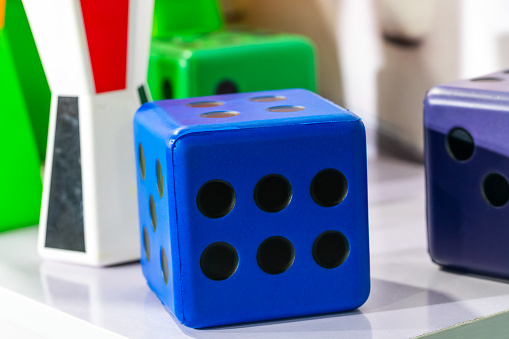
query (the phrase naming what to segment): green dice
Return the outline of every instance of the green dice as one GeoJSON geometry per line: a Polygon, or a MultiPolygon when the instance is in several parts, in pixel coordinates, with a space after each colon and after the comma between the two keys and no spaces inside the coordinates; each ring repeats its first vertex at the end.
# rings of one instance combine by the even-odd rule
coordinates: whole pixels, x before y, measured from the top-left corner
{"type": "Polygon", "coordinates": [[[191,97],[240,92],[246,92],[292,88],[301,88],[316,91],[315,55],[313,44],[305,37],[289,34],[273,34],[262,31],[228,31],[224,30],[202,34],[176,36],[165,38],[155,38],[152,42],[148,75],[148,83],[154,100],[191,97]]]}
{"type": "Polygon", "coordinates": [[[191,97],[240,92],[247,92],[291,88],[301,88],[316,91],[315,53],[313,45],[309,40],[301,36],[289,34],[270,34],[264,31],[240,31],[224,30],[220,7],[218,0],[195,0],[191,2],[180,0],[155,0],[153,32],[148,74],[148,82],[153,100],[191,97]]]}
{"type": "Polygon", "coordinates": [[[223,24],[220,7],[217,0],[155,0],[154,5],[153,30],[152,34],[153,38],[161,38],[173,36],[180,34],[197,34],[215,31],[222,28],[223,24]]]}
{"type": "MultiPolygon", "coordinates": [[[[0,232],[19,227],[38,224],[42,193],[41,164],[45,157],[49,115],[50,97],[50,92],[24,10],[21,0],[8,0],[5,10],[5,26],[0,29],[0,72],[1,76],[0,87],[0,94],[4,107],[2,111],[2,122],[0,126],[0,177],[0,232]]],[[[0,15],[4,12],[0,8],[0,15]]]]}

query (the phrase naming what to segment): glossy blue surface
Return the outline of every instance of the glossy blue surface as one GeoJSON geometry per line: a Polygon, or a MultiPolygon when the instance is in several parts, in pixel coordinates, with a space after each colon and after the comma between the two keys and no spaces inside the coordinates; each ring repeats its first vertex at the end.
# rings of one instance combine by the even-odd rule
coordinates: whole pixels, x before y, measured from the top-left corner
{"type": "Polygon", "coordinates": [[[135,145],[137,160],[139,156],[139,143],[143,145],[147,176],[142,180],[139,162],[137,169],[143,272],[151,288],[180,322],[191,327],[203,327],[352,310],[361,306],[370,294],[365,130],[359,117],[312,93],[304,90],[282,90],[155,102],[143,105],[134,118],[135,145]],[[204,216],[197,207],[197,195],[202,185],[211,180],[224,180],[232,186],[236,195],[235,205],[228,215],[215,219],[204,216]],[[205,248],[214,242],[227,242],[237,250],[239,263],[235,273],[227,279],[218,281],[207,278],[200,267],[200,258],[205,248]],[[276,213],[265,212],[258,207],[253,198],[255,187],[260,179],[268,174],[277,174],[286,178],[292,187],[292,197],[287,207],[276,213]],[[329,168],[340,170],[348,180],[348,193],[342,202],[332,207],[320,207],[310,195],[310,185],[316,173],[329,168]],[[283,236],[292,243],[295,253],[293,264],[283,273],[270,275],[261,269],[257,261],[257,251],[262,241],[273,236],[283,236]],[[350,249],[347,259],[337,267],[330,269],[318,265],[313,258],[312,250],[315,239],[322,233],[330,230],[340,231],[347,237],[350,249]],[[269,112],[267,108],[282,105],[298,105],[306,108],[300,111],[283,113],[269,112]],[[240,115],[224,118],[206,118],[199,115],[212,111],[235,111],[240,115]],[[160,251],[163,246],[168,259],[169,281],[165,284],[161,268],[160,251]],[[164,187],[163,198],[159,197],[156,175],[157,158],[162,166],[164,187]],[[186,107],[188,103],[198,101],[222,101],[222,106],[204,108],[186,107]],[[274,102],[252,102],[250,98],[265,95],[285,96],[285,100],[274,102]],[[157,228],[153,231],[148,200],[153,194],[157,213],[157,228]],[[145,253],[143,241],[144,227],[148,230],[150,246],[150,261],[145,253]]]}
{"type": "Polygon", "coordinates": [[[424,108],[427,193],[427,207],[429,250],[432,260],[443,266],[484,274],[509,278],[509,247],[506,242],[509,237],[509,228],[506,223],[509,218],[509,204],[497,207],[489,203],[483,192],[483,181],[491,173],[497,173],[508,179],[509,175],[509,135],[506,130],[509,123],[509,74],[500,72],[486,76],[501,80],[481,81],[464,80],[434,88],[427,95],[424,108]],[[447,145],[447,136],[450,130],[457,127],[463,128],[471,134],[475,145],[472,156],[467,160],[459,161],[452,157],[447,145]]]}

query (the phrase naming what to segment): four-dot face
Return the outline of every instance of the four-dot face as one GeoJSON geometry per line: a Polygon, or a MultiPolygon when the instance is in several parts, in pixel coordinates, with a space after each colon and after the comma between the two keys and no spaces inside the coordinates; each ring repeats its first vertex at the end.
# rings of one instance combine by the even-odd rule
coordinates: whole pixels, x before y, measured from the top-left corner
{"type": "Polygon", "coordinates": [[[309,92],[300,90],[230,95],[156,103],[157,110],[142,109],[136,114],[141,122],[155,121],[153,129],[170,126],[168,132],[161,131],[156,136],[158,148],[152,146],[148,133],[142,132],[137,140],[138,155],[144,154],[145,160],[139,159],[138,182],[145,186],[139,190],[142,245],[151,247],[144,250],[143,268],[150,285],[168,307],[189,326],[198,327],[346,310],[361,306],[369,293],[369,253],[367,223],[366,166],[364,128],[357,117],[309,92]],[[159,173],[159,165],[162,169],[161,179],[149,175],[159,173]],[[158,155],[148,156],[149,149],[158,155]],[[159,182],[164,186],[160,195],[159,182]]]}
{"type": "Polygon", "coordinates": [[[507,116],[509,97],[508,89],[509,77],[508,70],[468,80],[459,81],[433,88],[428,92],[425,102],[424,119],[425,125],[428,225],[430,253],[434,261],[444,266],[450,266],[480,273],[509,277],[509,270],[503,258],[509,256],[509,248],[499,240],[509,237],[509,230],[499,222],[509,217],[509,170],[509,145],[504,141],[507,137],[506,127],[509,120],[507,116]]]}
{"type": "MultiPolygon", "coordinates": [[[[236,111],[230,110],[213,110],[201,113],[200,112],[200,117],[211,118],[225,118],[238,116],[240,113],[236,111]]],[[[266,108],[264,109],[270,112],[286,113],[302,111],[306,108],[302,106],[292,105],[281,105],[277,106],[264,107],[266,108]]],[[[213,108],[224,105],[224,102],[220,101],[194,101],[186,104],[187,107],[196,108],[213,108]]],[[[248,100],[254,102],[263,103],[267,103],[286,100],[286,97],[282,96],[272,95],[265,96],[253,97],[248,100]]],[[[269,117],[267,114],[267,118],[269,117]]]]}
{"type": "MultiPolygon", "coordinates": [[[[236,117],[241,113],[231,110],[216,110],[208,111],[201,113],[200,111],[200,117],[211,118],[223,118],[236,117]]],[[[269,107],[264,107],[265,110],[269,112],[286,113],[296,112],[301,111],[306,108],[302,106],[292,105],[281,105],[275,106],[269,105],[269,107]]],[[[221,106],[226,103],[219,101],[200,101],[194,102],[194,101],[186,104],[187,107],[196,108],[209,108],[221,106]]],[[[273,95],[269,95],[265,96],[261,96],[249,98],[250,101],[260,103],[269,103],[286,100],[287,98],[283,96],[273,95]]],[[[269,118],[269,114],[265,117],[269,118]]],[[[252,113],[251,116],[252,119],[252,113]]]]}

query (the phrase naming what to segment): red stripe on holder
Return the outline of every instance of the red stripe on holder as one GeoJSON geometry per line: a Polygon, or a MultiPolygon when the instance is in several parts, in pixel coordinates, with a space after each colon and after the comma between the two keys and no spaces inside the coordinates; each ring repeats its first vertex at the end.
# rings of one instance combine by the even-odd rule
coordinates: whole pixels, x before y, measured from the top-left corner
{"type": "Polygon", "coordinates": [[[128,29],[129,0],[80,0],[81,7],[86,35],[96,91],[98,93],[126,89],[127,63],[128,29]]]}

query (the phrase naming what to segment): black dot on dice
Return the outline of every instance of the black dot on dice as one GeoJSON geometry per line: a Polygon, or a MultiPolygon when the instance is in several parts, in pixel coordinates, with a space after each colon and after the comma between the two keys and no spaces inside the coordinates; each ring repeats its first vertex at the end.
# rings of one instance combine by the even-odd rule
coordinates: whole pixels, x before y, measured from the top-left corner
{"type": "Polygon", "coordinates": [[[335,268],[344,263],[348,256],[350,251],[350,248],[348,240],[345,235],[338,231],[326,231],[319,235],[314,242],[312,250],[313,257],[316,263],[322,267],[329,269],[335,268]]]}
{"type": "Polygon", "coordinates": [[[216,89],[216,93],[214,94],[223,94],[238,93],[238,89],[236,85],[233,81],[227,80],[223,80],[223,81],[219,83],[216,89]]]}
{"type": "Polygon", "coordinates": [[[490,173],[484,178],[482,186],[482,192],[484,197],[489,204],[495,207],[501,207],[506,204],[509,200],[509,185],[506,178],[500,174],[496,173],[490,173]]]}
{"type": "Polygon", "coordinates": [[[149,260],[150,262],[150,244],[148,232],[146,227],[143,227],[143,242],[145,253],[148,262],[149,260]]]}
{"type": "Polygon", "coordinates": [[[150,195],[149,204],[149,208],[153,230],[156,231],[157,227],[157,215],[155,202],[152,194],[150,195]]]}
{"type": "Polygon", "coordinates": [[[451,129],[447,136],[447,148],[451,157],[458,161],[465,161],[469,159],[472,155],[475,147],[473,138],[468,131],[459,127],[451,129]]]}
{"type": "Polygon", "coordinates": [[[157,159],[156,164],[156,175],[157,181],[158,191],[160,198],[162,198],[164,192],[163,177],[162,168],[159,159],[157,159]]]}
{"type": "Polygon", "coordinates": [[[292,198],[292,188],[288,180],[283,176],[275,174],[271,174],[260,179],[255,188],[254,193],[254,198],[255,202],[260,209],[266,212],[274,213],[283,210],[290,202],[292,198]]]}
{"type": "Polygon", "coordinates": [[[223,105],[225,103],[218,101],[196,101],[198,102],[193,102],[186,104],[186,106],[196,108],[200,108],[215,107],[223,105]]]}
{"type": "Polygon", "coordinates": [[[233,111],[215,111],[211,112],[208,112],[200,114],[201,117],[208,118],[225,118],[234,117],[239,115],[239,112],[233,111]]]}
{"type": "Polygon", "coordinates": [[[480,82],[495,82],[502,81],[503,79],[496,77],[479,77],[481,78],[477,78],[471,79],[471,81],[480,82]]]}
{"type": "Polygon", "coordinates": [[[166,252],[164,248],[165,247],[162,247],[160,253],[160,257],[162,274],[165,284],[168,284],[169,275],[168,262],[166,252]]]}
{"type": "Polygon", "coordinates": [[[141,143],[139,145],[138,152],[138,156],[140,172],[141,178],[144,180],[146,176],[146,170],[145,157],[143,147],[141,143]]]}
{"type": "Polygon", "coordinates": [[[257,262],[260,268],[265,272],[272,275],[280,274],[288,270],[293,264],[295,257],[295,252],[293,244],[287,239],[281,236],[273,236],[263,241],[260,245],[257,252],[257,262]]]}
{"type": "Polygon", "coordinates": [[[238,255],[236,249],[231,245],[225,242],[217,242],[208,246],[202,253],[200,261],[201,270],[206,277],[212,280],[219,281],[227,279],[233,275],[237,269],[239,261],[238,255]]]}
{"type": "Polygon", "coordinates": [[[233,210],[236,200],[236,195],[234,189],[228,182],[221,180],[212,180],[207,182],[199,189],[196,201],[199,211],[206,217],[215,219],[216,218],[220,218],[225,216],[233,210]]]}
{"type": "Polygon", "coordinates": [[[305,109],[306,108],[302,106],[290,105],[283,105],[281,106],[276,106],[267,108],[266,110],[272,112],[280,113],[284,113],[295,112],[300,111],[305,109]]]}
{"type": "Polygon", "coordinates": [[[346,177],[339,170],[333,169],[325,169],[316,174],[311,183],[310,192],[313,199],[317,204],[323,207],[332,207],[337,205],[343,201],[347,194],[348,190],[348,183],[346,177]]]}
{"type": "Polygon", "coordinates": [[[251,98],[248,100],[255,102],[273,102],[285,100],[287,98],[284,96],[271,95],[269,96],[259,96],[251,98]]]}

